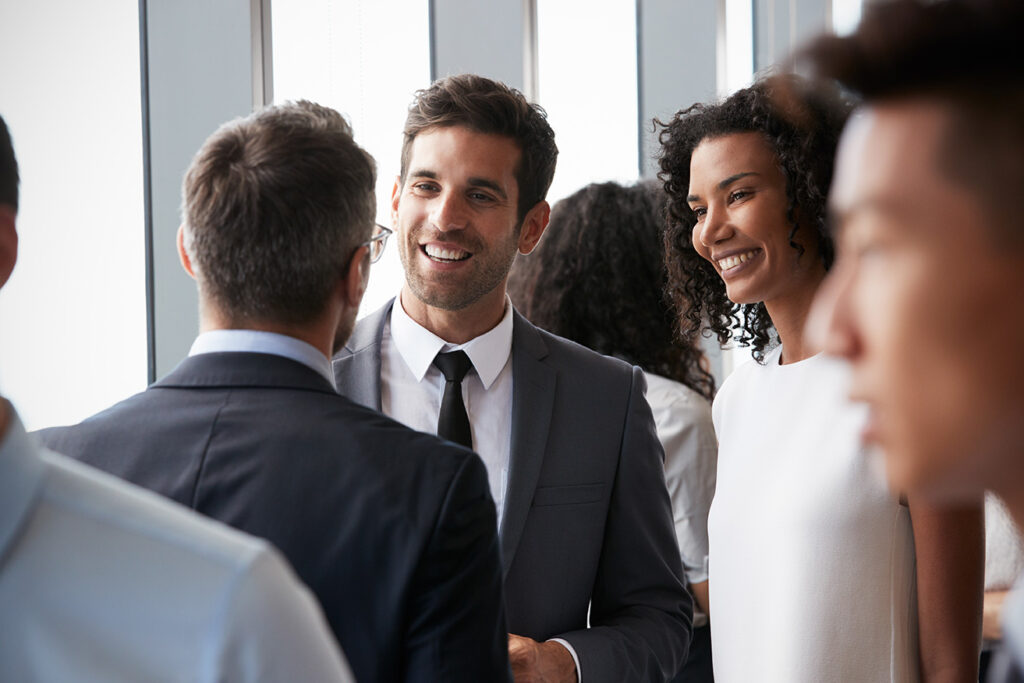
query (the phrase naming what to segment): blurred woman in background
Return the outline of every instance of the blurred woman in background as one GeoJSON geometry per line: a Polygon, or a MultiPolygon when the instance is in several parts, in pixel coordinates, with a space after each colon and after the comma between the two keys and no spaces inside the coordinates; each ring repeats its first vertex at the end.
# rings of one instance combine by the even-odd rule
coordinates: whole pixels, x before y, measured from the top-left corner
{"type": "Polygon", "coordinates": [[[708,607],[707,515],[715,489],[716,445],[709,408],[715,382],[702,365],[703,356],[696,346],[681,342],[675,333],[673,312],[663,293],[666,282],[663,254],[664,196],[658,183],[651,182],[625,187],[615,183],[591,184],[555,204],[543,241],[531,255],[517,258],[509,279],[509,295],[517,309],[535,325],[607,355],[616,357],[643,368],[648,382],[647,397],[654,415],[658,436],[665,449],[665,470],[684,571],[694,597],[694,637],[688,661],[676,681],[703,682],[712,681],[708,607]]]}

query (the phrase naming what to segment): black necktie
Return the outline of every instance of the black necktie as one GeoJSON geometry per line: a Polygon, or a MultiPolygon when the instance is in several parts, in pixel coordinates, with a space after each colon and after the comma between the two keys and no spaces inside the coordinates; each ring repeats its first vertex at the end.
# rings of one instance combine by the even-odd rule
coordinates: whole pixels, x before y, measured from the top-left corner
{"type": "Polygon", "coordinates": [[[463,400],[461,382],[473,364],[466,353],[461,350],[447,353],[439,353],[432,362],[443,374],[446,381],[440,409],[437,432],[440,437],[472,449],[472,440],[470,424],[463,400]]]}

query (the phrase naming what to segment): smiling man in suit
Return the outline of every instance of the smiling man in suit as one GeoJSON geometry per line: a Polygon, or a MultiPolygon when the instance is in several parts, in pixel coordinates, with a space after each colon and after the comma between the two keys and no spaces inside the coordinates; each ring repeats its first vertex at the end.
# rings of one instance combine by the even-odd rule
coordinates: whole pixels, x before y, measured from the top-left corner
{"type": "Polygon", "coordinates": [[[379,255],[385,231],[373,238],[375,161],[352,140],[351,128],[336,111],[307,102],[274,106],[221,127],[203,144],[184,180],[184,224],[177,238],[182,264],[198,283],[201,331],[187,359],[154,386],[73,427],[44,430],[40,436],[48,446],[175,499],[207,515],[274,542],[316,595],[359,681],[501,681],[509,678],[495,514],[484,467],[474,453],[405,427],[336,393],[329,358],[351,331],[373,255],[379,255]]]}
{"type": "Polygon", "coordinates": [[[541,237],[550,216],[545,196],[553,176],[558,149],[544,114],[518,92],[486,78],[466,75],[442,79],[418,94],[406,120],[401,168],[392,197],[392,216],[406,279],[399,298],[359,323],[349,343],[334,358],[339,391],[414,428],[435,433],[475,449],[487,465],[490,487],[498,506],[512,669],[517,679],[553,681],[665,681],[684,663],[691,632],[691,600],[683,585],[659,446],[641,371],[539,330],[514,311],[505,293],[508,274],[517,252],[530,253],[541,237]]]}

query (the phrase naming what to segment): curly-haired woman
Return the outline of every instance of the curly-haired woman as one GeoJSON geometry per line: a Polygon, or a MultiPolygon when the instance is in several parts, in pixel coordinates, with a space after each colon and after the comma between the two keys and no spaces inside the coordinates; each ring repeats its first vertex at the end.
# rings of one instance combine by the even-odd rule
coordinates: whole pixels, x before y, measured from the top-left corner
{"type": "Polygon", "coordinates": [[[675,683],[706,683],[711,681],[711,658],[707,611],[707,515],[715,489],[716,445],[711,419],[710,402],[714,389],[713,379],[702,367],[700,350],[676,337],[673,310],[663,294],[666,281],[663,251],[665,197],[661,188],[655,181],[626,187],[612,182],[588,185],[555,205],[544,238],[531,255],[518,258],[512,269],[508,291],[515,306],[534,324],[604,354],[618,357],[644,369],[648,383],[646,396],[653,412],[658,436],[665,449],[665,472],[684,572],[695,597],[693,639],[690,656],[675,683]]]}
{"type": "Polygon", "coordinates": [[[810,85],[796,76],[771,76],[717,104],[698,104],[678,113],[662,130],[661,176],[668,196],[669,225],[665,239],[670,292],[679,313],[683,332],[691,339],[701,330],[751,347],[755,362],[742,365],[724,382],[712,409],[720,446],[716,496],[709,517],[710,592],[716,679],[721,682],[772,681],[857,681],[976,680],[983,537],[978,510],[938,511],[917,498],[890,492],[859,446],[866,411],[848,403],[845,367],[813,352],[803,337],[812,300],[833,260],[833,240],[826,226],[826,201],[839,134],[850,107],[833,89],[810,85]]]}

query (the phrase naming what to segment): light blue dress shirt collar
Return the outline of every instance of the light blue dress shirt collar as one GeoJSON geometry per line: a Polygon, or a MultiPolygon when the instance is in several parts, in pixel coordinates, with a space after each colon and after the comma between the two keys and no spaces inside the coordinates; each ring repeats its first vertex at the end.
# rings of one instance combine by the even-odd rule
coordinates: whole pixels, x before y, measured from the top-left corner
{"type": "Polygon", "coordinates": [[[469,357],[478,376],[485,389],[489,389],[507,363],[511,351],[513,332],[512,304],[506,295],[503,319],[491,330],[461,345],[448,343],[414,321],[404,310],[400,295],[395,301],[392,310],[390,334],[397,350],[417,380],[421,382],[439,351],[463,350],[469,357]]]}
{"type": "Polygon", "coordinates": [[[37,455],[38,448],[27,434],[13,407],[9,404],[9,423],[5,434],[0,434],[0,566],[6,556],[8,548],[18,536],[22,526],[32,510],[44,480],[45,464],[37,455]]]}
{"type": "Polygon", "coordinates": [[[307,366],[323,376],[336,389],[335,379],[330,359],[313,346],[296,338],[281,334],[264,331],[237,329],[222,329],[202,333],[197,337],[190,350],[189,357],[207,353],[230,352],[244,352],[269,354],[288,358],[307,366]]]}

